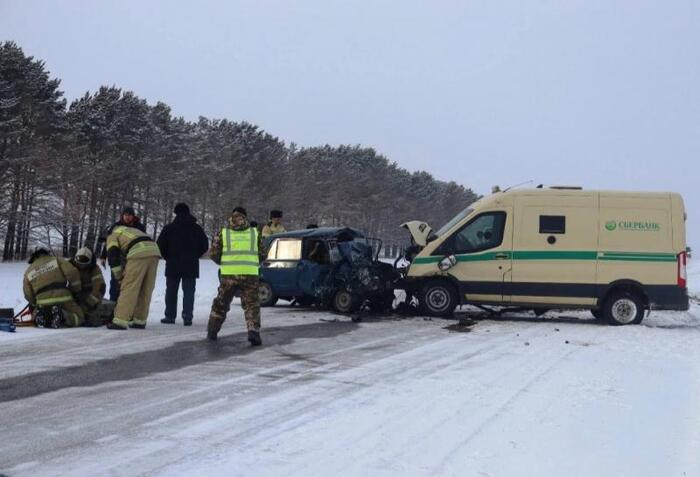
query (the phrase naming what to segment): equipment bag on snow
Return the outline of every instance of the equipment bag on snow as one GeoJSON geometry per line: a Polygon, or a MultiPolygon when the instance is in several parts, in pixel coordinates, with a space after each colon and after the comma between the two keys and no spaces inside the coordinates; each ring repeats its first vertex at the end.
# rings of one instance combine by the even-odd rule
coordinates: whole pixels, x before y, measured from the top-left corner
{"type": "Polygon", "coordinates": [[[15,332],[16,326],[14,323],[14,309],[10,308],[0,308],[0,331],[15,332]]]}

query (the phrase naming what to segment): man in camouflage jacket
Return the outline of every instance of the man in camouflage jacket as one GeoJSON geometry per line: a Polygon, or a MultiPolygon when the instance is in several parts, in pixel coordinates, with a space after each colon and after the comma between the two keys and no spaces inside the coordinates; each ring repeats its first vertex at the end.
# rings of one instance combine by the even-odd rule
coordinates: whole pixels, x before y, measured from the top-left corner
{"type": "Polygon", "coordinates": [[[262,344],[260,333],[260,307],[258,291],[259,285],[259,264],[262,258],[262,250],[261,237],[256,228],[250,226],[247,217],[247,211],[242,207],[235,207],[229,219],[227,224],[213,239],[209,257],[220,266],[220,283],[217,295],[213,302],[209,318],[207,338],[212,341],[216,340],[225,319],[236,290],[240,290],[242,306],[248,331],[248,340],[254,347],[262,344]]]}

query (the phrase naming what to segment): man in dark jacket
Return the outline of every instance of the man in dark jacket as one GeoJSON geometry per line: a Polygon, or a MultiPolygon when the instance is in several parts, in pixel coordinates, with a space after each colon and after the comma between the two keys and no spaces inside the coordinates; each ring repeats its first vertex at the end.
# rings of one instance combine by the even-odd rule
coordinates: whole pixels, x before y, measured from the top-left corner
{"type": "Polygon", "coordinates": [[[178,292],[181,281],[183,292],[183,307],[182,316],[185,327],[192,324],[196,280],[199,276],[199,259],[209,248],[208,239],[202,228],[191,214],[188,205],[179,202],[174,208],[175,220],[163,228],[157,241],[162,256],[166,262],[166,300],[165,317],[160,322],[170,324],[175,323],[177,312],[178,292]]]}
{"type": "MultiPolygon", "coordinates": [[[[99,238],[99,243],[104,243],[115,227],[120,226],[126,226],[135,228],[145,233],[146,229],[145,225],[141,222],[139,217],[137,216],[133,207],[128,206],[123,209],[119,220],[103,231],[103,232],[99,238]]],[[[111,276],[110,281],[109,296],[111,301],[116,302],[118,299],[120,293],[119,282],[114,276],[111,276]]],[[[107,247],[104,246],[100,258],[101,264],[104,269],[106,267],[107,251],[107,247]]]]}

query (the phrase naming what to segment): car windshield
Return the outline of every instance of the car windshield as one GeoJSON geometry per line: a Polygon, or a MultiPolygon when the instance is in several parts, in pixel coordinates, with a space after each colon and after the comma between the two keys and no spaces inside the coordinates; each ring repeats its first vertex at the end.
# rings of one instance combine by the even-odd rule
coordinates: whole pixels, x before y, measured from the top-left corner
{"type": "Polygon", "coordinates": [[[474,211],[471,205],[466,208],[460,212],[444,225],[436,232],[435,231],[436,236],[441,236],[474,211]]]}

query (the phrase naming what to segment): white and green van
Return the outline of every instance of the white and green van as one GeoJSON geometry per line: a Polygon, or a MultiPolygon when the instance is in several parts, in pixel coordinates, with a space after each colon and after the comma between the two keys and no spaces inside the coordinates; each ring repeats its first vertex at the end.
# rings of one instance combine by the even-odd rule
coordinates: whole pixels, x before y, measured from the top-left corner
{"type": "Polygon", "coordinates": [[[550,309],[588,308],[598,318],[617,324],[641,323],[645,310],[662,309],[687,310],[685,213],[682,197],[675,193],[629,192],[584,190],[577,187],[553,187],[498,192],[483,198],[468,207],[434,233],[427,224],[418,221],[404,224],[421,250],[412,260],[407,272],[404,286],[417,294],[422,312],[432,315],[450,315],[459,304],[467,304],[526,307],[539,311],[550,309]]]}

